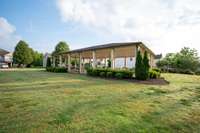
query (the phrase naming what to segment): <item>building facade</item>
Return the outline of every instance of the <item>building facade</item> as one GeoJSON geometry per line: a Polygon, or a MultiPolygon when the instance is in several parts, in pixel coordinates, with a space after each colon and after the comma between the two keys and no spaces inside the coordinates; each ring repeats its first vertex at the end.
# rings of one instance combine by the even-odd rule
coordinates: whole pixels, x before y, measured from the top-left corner
{"type": "Polygon", "coordinates": [[[5,50],[1,49],[0,50],[0,68],[7,68],[12,67],[13,59],[13,54],[5,50]]]}

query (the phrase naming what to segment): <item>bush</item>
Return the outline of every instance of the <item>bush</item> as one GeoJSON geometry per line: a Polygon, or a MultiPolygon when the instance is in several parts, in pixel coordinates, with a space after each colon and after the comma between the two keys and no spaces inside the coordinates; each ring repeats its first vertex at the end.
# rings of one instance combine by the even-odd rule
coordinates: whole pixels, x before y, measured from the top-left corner
{"type": "Polygon", "coordinates": [[[123,74],[118,72],[118,73],[115,74],[115,78],[120,79],[122,79],[124,77],[123,74]]]}
{"type": "Polygon", "coordinates": [[[151,79],[155,79],[160,77],[160,73],[154,70],[150,70],[149,73],[149,78],[151,79]]]}
{"type": "Polygon", "coordinates": [[[123,79],[124,78],[128,79],[132,78],[133,74],[133,71],[127,70],[115,70],[111,69],[99,68],[91,68],[87,70],[87,74],[91,76],[97,76],[106,77],[110,78],[115,77],[116,73],[121,73],[123,79]]]}
{"type": "Polygon", "coordinates": [[[106,77],[108,78],[112,78],[113,76],[113,72],[110,72],[110,71],[106,73],[106,77]]]}
{"type": "Polygon", "coordinates": [[[48,67],[47,66],[46,71],[50,72],[61,73],[66,73],[67,71],[67,69],[63,67],[62,68],[60,67],[48,67]]]}
{"type": "Polygon", "coordinates": [[[154,68],[151,70],[161,73],[161,69],[158,68],[154,68]]]}
{"type": "Polygon", "coordinates": [[[100,77],[105,77],[106,75],[106,73],[104,72],[100,72],[99,76],[100,74],[100,77]]]}

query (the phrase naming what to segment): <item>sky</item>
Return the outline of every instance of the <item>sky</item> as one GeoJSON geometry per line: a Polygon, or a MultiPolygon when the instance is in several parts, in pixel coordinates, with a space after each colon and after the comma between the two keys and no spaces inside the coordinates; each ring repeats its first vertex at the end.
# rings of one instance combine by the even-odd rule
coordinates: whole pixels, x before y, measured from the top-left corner
{"type": "Polygon", "coordinates": [[[27,42],[29,46],[36,50],[44,53],[53,51],[56,44],[60,41],[64,41],[68,43],[71,49],[75,49],[90,46],[115,42],[130,42],[141,41],[157,54],[163,53],[163,54],[180,51],[181,48],[186,47],[195,48],[200,52],[200,0],[0,0],[0,48],[7,49],[5,50],[13,51],[18,41],[23,40],[27,42]]]}

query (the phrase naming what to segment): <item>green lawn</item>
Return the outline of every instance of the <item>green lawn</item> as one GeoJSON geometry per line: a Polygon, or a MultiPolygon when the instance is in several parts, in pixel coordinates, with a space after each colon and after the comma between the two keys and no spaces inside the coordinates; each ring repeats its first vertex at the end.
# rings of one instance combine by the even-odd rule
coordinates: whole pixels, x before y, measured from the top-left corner
{"type": "Polygon", "coordinates": [[[8,72],[8,71],[0,72],[0,132],[56,132],[103,132],[101,133],[110,132],[186,132],[200,132],[200,76],[183,75],[173,74],[162,74],[166,79],[171,82],[170,85],[162,86],[144,85],[131,83],[126,81],[114,81],[94,78],[76,74],[70,74],[64,73],[62,74],[46,72],[42,70],[26,69],[8,72]]]}

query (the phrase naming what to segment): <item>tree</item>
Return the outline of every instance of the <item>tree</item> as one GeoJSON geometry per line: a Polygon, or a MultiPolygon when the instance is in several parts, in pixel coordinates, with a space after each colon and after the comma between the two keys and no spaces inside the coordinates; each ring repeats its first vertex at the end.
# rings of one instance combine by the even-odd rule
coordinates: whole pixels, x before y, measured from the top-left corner
{"type": "Polygon", "coordinates": [[[20,40],[17,44],[15,48],[15,52],[14,50],[13,57],[14,63],[18,64],[19,68],[22,64],[24,67],[24,65],[28,65],[28,64],[32,63],[33,59],[32,55],[31,50],[28,45],[25,41],[20,40]]]}
{"type": "Polygon", "coordinates": [[[143,66],[143,61],[140,51],[138,51],[137,54],[135,68],[135,73],[136,79],[141,80],[145,79],[144,78],[143,76],[144,64],[143,66]]]}
{"type": "Polygon", "coordinates": [[[143,60],[144,70],[144,79],[147,79],[148,77],[150,65],[149,66],[149,61],[147,53],[147,51],[145,51],[143,60]]]}
{"type": "Polygon", "coordinates": [[[56,55],[62,52],[66,52],[69,51],[69,46],[66,42],[62,41],[61,41],[56,45],[55,49],[52,54],[55,58],[55,65],[57,66],[59,63],[59,57],[56,55]]]}
{"type": "Polygon", "coordinates": [[[180,52],[176,53],[170,53],[165,56],[165,58],[158,62],[157,61],[157,66],[162,69],[166,71],[168,71],[180,73],[189,73],[196,72],[198,69],[200,63],[199,62],[199,58],[197,52],[197,50],[188,48],[189,47],[183,47],[180,52]]]}
{"type": "Polygon", "coordinates": [[[46,65],[47,67],[51,67],[51,60],[49,56],[47,59],[47,64],[46,65]]]}
{"type": "Polygon", "coordinates": [[[43,64],[43,54],[36,51],[33,51],[33,60],[32,65],[35,66],[42,66],[43,64]]]}
{"type": "Polygon", "coordinates": [[[60,41],[56,46],[54,51],[53,54],[58,54],[62,52],[66,52],[69,51],[69,47],[67,43],[63,41],[60,41]]]}

